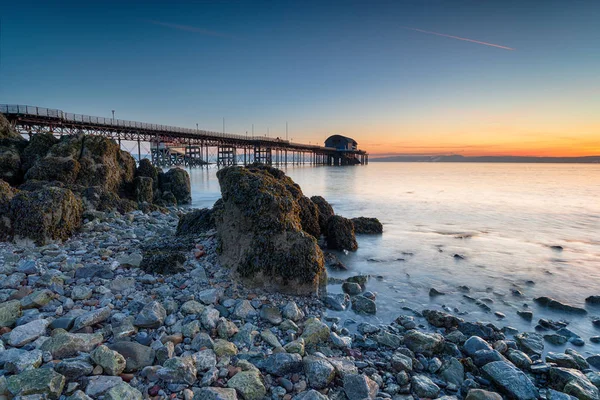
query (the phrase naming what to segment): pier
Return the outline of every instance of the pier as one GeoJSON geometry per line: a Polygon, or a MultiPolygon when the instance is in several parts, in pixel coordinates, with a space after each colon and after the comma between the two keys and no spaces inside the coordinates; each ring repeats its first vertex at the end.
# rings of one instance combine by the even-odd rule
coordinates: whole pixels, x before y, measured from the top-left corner
{"type": "Polygon", "coordinates": [[[164,167],[177,165],[190,167],[211,166],[247,165],[256,162],[277,166],[290,165],[368,165],[368,153],[357,148],[343,149],[307,144],[295,143],[288,140],[263,136],[249,136],[155,124],[70,113],[61,110],[22,105],[8,105],[2,104],[0,110],[17,131],[22,134],[31,136],[39,133],[48,133],[58,136],[78,134],[97,135],[113,139],[121,145],[122,141],[132,142],[138,146],[130,151],[139,161],[142,157],[142,143],[150,143],[149,154],[154,165],[164,167]]]}

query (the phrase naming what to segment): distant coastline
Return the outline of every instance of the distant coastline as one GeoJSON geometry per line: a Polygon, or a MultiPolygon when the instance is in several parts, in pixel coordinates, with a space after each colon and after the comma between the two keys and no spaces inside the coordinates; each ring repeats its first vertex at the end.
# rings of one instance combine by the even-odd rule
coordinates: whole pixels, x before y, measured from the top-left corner
{"type": "Polygon", "coordinates": [[[431,156],[427,155],[401,155],[399,156],[392,156],[377,158],[371,158],[370,162],[474,162],[497,163],[584,163],[589,164],[600,163],[600,156],[572,157],[541,157],[519,156],[477,156],[469,157],[458,155],[431,156]]]}

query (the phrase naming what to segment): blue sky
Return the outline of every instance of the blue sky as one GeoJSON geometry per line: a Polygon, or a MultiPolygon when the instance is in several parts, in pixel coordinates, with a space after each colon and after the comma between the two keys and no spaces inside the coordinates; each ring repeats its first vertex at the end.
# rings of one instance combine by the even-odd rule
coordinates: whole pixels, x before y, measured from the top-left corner
{"type": "Polygon", "coordinates": [[[341,133],[355,137],[368,151],[383,153],[497,153],[536,152],[543,154],[568,142],[577,148],[600,149],[600,112],[600,1],[414,1],[197,1],[193,2],[123,1],[46,1],[6,2],[0,9],[2,24],[0,80],[0,102],[44,106],[78,113],[107,116],[115,109],[117,118],[201,128],[221,131],[224,116],[227,132],[244,133],[254,124],[256,134],[285,135],[285,122],[289,120],[290,134],[296,141],[321,142],[328,134],[341,133]],[[422,32],[433,32],[508,47],[513,50],[422,32]]]}

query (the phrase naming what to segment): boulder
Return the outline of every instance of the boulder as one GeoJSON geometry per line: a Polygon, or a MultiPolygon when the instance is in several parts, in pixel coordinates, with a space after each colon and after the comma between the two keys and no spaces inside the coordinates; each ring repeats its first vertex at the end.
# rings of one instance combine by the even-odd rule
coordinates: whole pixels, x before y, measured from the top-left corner
{"type": "Polygon", "coordinates": [[[187,204],[191,203],[191,184],[189,174],[182,168],[175,167],[163,174],[159,174],[159,185],[162,192],[170,192],[176,198],[176,204],[187,204]]]}
{"type": "Polygon", "coordinates": [[[38,245],[43,245],[52,240],[65,240],[77,229],[81,226],[83,209],[81,200],[77,199],[70,190],[53,187],[47,187],[33,192],[22,191],[16,194],[11,201],[10,212],[12,223],[13,235],[15,239],[24,238],[33,239],[38,245]]]}
{"type": "Polygon", "coordinates": [[[39,369],[34,369],[25,371],[17,375],[10,376],[7,380],[7,388],[11,395],[16,396],[40,395],[40,398],[58,399],[61,395],[66,382],[65,377],[49,368],[43,368],[39,369]]]}
{"type": "Polygon", "coordinates": [[[135,177],[147,177],[152,179],[153,183],[153,189],[157,192],[159,182],[158,179],[159,172],[157,168],[153,165],[149,159],[141,159],[135,173],[135,177]]]}
{"type": "Polygon", "coordinates": [[[260,373],[256,371],[242,371],[233,376],[227,383],[227,387],[236,390],[244,400],[262,400],[266,394],[266,389],[262,381],[260,373]]]}
{"type": "Polygon", "coordinates": [[[357,243],[354,230],[354,226],[351,220],[343,217],[334,215],[328,219],[327,226],[327,246],[331,249],[355,251],[359,248],[357,243]]]}
{"type": "Polygon", "coordinates": [[[438,353],[443,350],[444,344],[444,338],[439,334],[434,333],[430,334],[415,330],[411,330],[404,335],[404,344],[412,351],[416,353],[421,353],[427,356],[438,353]]]}
{"type": "Polygon", "coordinates": [[[534,300],[538,305],[546,307],[550,309],[561,311],[574,314],[586,314],[587,312],[586,310],[580,307],[575,306],[563,303],[557,300],[545,296],[541,296],[543,297],[534,298],[534,300]]]}
{"type": "Polygon", "coordinates": [[[134,192],[136,201],[143,202],[152,203],[154,197],[153,192],[153,180],[148,177],[136,177],[134,180],[134,192]]]}
{"type": "Polygon", "coordinates": [[[76,182],[78,176],[81,169],[81,164],[75,159],[68,157],[59,157],[49,156],[37,160],[33,166],[29,169],[25,175],[25,180],[52,181],[56,181],[68,184],[72,184],[76,182]]]}
{"type": "Polygon", "coordinates": [[[351,219],[354,226],[355,234],[381,234],[383,231],[383,227],[380,221],[376,218],[359,217],[351,219]]]}
{"type": "Polygon", "coordinates": [[[176,236],[191,235],[198,235],[208,231],[216,227],[213,215],[212,209],[205,208],[203,209],[197,209],[185,214],[180,217],[176,232],[176,236]]]}
{"type": "Polygon", "coordinates": [[[21,182],[22,178],[21,167],[21,162],[19,148],[19,142],[15,140],[2,140],[0,143],[0,178],[11,184],[15,185],[21,182]]]}
{"type": "Polygon", "coordinates": [[[185,270],[184,265],[187,258],[186,254],[194,248],[193,237],[183,238],[177,238],[173,237],[151,242],[141,247],[143,256],[140,268],[148,273],[171,274],[175,274],[185,270]]]}
{"type": "Polygon", "coordinates": [[[10,238],[11,225],[12,226],[9,213],[10,209],[10,203],[14,196],[15,190],[6,182],[0,179],[0,241],[7,240],[10,238]]]}
{"type": "Polygon", "coordinates": [[[82,197],[85,208],[104,212],[109,211],[117,211],[123,214],[136,210],[138,207],[137,203],[128,199],[121,198],[115,193],[109,191],[99,186],[94,186],[86,188],[82,192],[82,197]]]}
{"type": "Polygon", "coordinates": [[[343,385],[345,393],[349,400],[366,400],[364,399],[372,400],[376,398],[379,388],[378,384],[365,375],[354,374],[350,373],[345,375],[343,378],[343,385]]]}
{"type": "Polygon", "coordinates": [[[485,365],[482,368],[484,372],[496,386],[510,397],[519,400],[534,400],[538,398],[538,390],[528,377],[521,371],[509,362],[501,361],[495,361],[485,365]]]}
{"type": "Polygon", "coordinates": [[[216,202],[213,211],[220,242],[220,258],[223,265],[234,269],[239,276],[250,284],[263,286],[267,289],[296,294],[314,294],[325,277],[324,258],[315,238],[305,233],[300,220],[300,207],[297,201],[299,187],[288,177],[279,170],[254,166],[249,168],[233,167],[221,169],[217,174],[221,188],[222,202],[216,202]]]}
{"type": "Polygon", "coordinates": [[[298,204],[300,208],[300,217],[301,225],[303,230],[316,238],[319,238],[321,234],[321,231],[319,223],[319,212],[317,207],[312,201],[312,200],[305,196],[300,196],[297,200],[298,204]]]}
{"type": "Polygon", "coordinates": [[[145,346],[136,342],[119,341],[107,346],[108,348],[117,352],[125,358],[126,362],[125,372],[132,372],[140,370],[147,366],[153,365],[156,353],[151,347],[145,346]]]}
{"type": "Polygon", "coordinates": [[[327,223],[330,217],[334,215],[334,211],[330,204],[321,196],[312,196],[311,200],[317,207],[319,224],[321,232],[327,234],[327,223]]]}
{"type": "Polygon", "coordinates": [[[59,140],[50,133],[40,133],[32,136],[29,141],[21,156],[22,164],[22,169],[24,173],[28,170],[40,159],[45,157],[52,146],[54,146],[59,140]]]}

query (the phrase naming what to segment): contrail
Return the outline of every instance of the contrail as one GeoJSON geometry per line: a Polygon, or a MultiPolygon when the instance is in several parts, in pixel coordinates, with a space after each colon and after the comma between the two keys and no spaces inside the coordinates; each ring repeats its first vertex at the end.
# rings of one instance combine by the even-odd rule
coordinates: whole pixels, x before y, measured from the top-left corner
{"type": "Polygon", "coordinates": [[[416,28],[401,26],[405,29],[423,33],[435,35],[450,38],[474,43],[489,46],[503,49],[513,51],[516,49],[496,44],[479,41],[467,38],[460,37],[431,31],[428,31],[416,28]]]}

